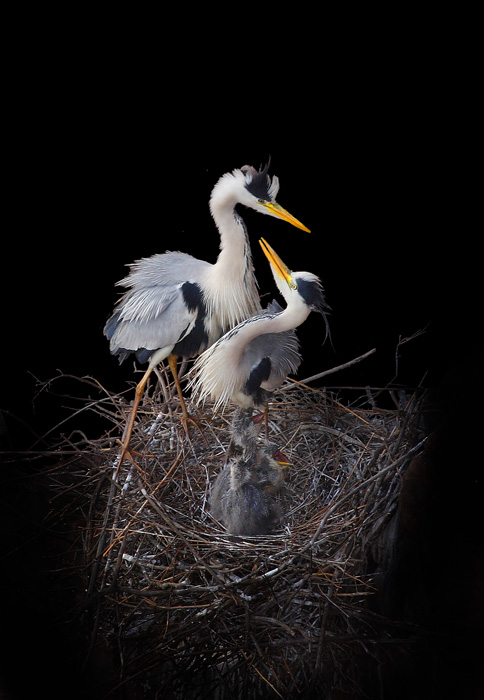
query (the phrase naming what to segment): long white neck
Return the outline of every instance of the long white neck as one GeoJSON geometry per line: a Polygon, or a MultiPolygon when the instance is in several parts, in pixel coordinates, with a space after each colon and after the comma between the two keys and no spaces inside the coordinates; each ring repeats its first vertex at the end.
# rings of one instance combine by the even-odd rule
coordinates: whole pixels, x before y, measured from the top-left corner
{"type": "Polygon", "coordinates": [[[207,306],[224,332],[261,310],[258,290],[253,267],[250,245],[244,223],[236,212],[235,207],[239,200],[234,184],[233,175],[226,175],[219,180],[212,193],[210,201],[210,209],[220,235],[220,251],[217,261],[213,266],[205,281],[206,299],[207,306]]]}
{"type": "Polygon", "coordinates": [[[238,331],[233,337],[230,342],[237,350],[237,354],[241,355],[251,340],[264,334],[277,333],[294,329],[303,323],[307,318],[311,310],[306,304],[302,303],[299,299],[295,299],[294,303],[289,304],[283,311],[274,316],[270,315],[262,315],[248,320],[239,326],[238,331]]]}

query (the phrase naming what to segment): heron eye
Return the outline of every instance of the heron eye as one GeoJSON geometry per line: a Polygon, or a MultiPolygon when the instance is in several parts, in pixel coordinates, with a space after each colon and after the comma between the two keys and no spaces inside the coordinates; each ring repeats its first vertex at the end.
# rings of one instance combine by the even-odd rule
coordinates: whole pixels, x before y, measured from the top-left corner
{"type": "Polygon", "coordinates": [[[258,203],[262,205],[266,204],[266,201],[263,199],[258,199],[258,203]]]}
{"type": "Polygon", "coordinates": [[[292,281],[291,286],[290,284],[292,290],[297,290],[297,283],[293,282],[292,281]]]}

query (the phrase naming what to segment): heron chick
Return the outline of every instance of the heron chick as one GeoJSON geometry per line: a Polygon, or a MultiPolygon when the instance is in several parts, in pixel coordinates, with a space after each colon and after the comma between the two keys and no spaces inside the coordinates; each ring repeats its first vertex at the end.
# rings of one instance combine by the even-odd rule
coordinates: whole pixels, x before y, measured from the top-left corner
{"type": "Polygon", "coordinates": [[[210,502],[212,515],[223,523],[229,533],[235,535],[262,535],[270,533],[281,521],[282,511],[279,503],[275,500],[274,495],[280,491],[284,482],[285,470],[288,465],[287,458],[273,445],[258,451],[254,459],[231,459],[217,477],[212,488],[210,502]]]}
{"type": "Polygon", "coordinates": [[[258,212],[281,219],[303,230],[310,231],[275,201],[280,182],[276,176],[269,177],[267,165],[258,171],[249,165],[222,176],[213,188],[210,199],[210,211],[220,235],[220,252],[214,265],[182,252],[167,252],[138,260],[130,266],[130,274],[116,284],[127,289],[116,305],[114,312],[105,325],[104,332],[110,343],[110,350],[121,362],[133,352],[140,363],[148,362],[148,368],[137,386],[131,414],[124,435],[120,464],[128,447],[138,406],[152,370],[167,357],[173,375],[181,406],[185,428],[189,419],[177,373],[177,358],[194,358],[236,324],[260,311],[261,307],[246,227],[236,208],[239,203],[258,212]]]}

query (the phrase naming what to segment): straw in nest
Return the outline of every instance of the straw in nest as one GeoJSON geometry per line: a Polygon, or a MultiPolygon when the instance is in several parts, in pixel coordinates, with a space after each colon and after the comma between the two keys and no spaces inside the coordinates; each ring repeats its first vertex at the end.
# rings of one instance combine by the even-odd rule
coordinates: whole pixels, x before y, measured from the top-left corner
{"type": "Polygon", "coordinates": [[[410,459],[421,449],[416,400],[410,397],[394,409],[369,408],[366,395],[346,406],[335,394],[288,381],[270,403],[268,423],[259,440],[277,444],[291,460],[283,492],[277,497],[284,516],[280,526],[268,536],[233,538],[213,516],[209,507],[212,484],[225,462],[234,408],[213,414],[208,405],[203,411],[187,403],[199,426],[186,435],[176,410],[176,398],[165,374],[166,389],[174,396],[168,403],[158,390],[145,396],[132,437],[132,458],[118,465],[119,441],[129,408],[124,397],[110,394],[93,380],[91,385],[101,390],[101,398],[89,401],[92,409],[109,421],[109,430],[98,440],[64,441],[58,451],[71,453],[52,470],[53,518],[62,518],[76,534],[65,573],[74,566],[85,591],[78,615],[90,640],[90,654],[101,648],[109,653],[112,678],[107,697],[151,698],[196,699],[313,697],[316,688],[320,697],[332,698],[338,689],[351,693],[361,680],[361,665],[388,654],[403,630],[376,615],[371,605],[391,556],[391,532],[402,475],[410,459]]]}

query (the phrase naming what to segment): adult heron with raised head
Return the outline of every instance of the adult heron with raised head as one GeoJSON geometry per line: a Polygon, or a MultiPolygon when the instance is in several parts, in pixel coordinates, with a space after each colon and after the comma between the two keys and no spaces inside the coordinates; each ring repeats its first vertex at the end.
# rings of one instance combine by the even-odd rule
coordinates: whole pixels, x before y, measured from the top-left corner
{"type": "Polygon", "coordinates": [[[128,448],[138,406],[150,374],[159,363],[167,358],[174,378],[182,409],[184,425],[186,429],[188,416],[177,373],[177,358],[193,358],[208,347],[233,326],[260,311],[260,302],[246,226],[235,207],[239,204],[286,221],[303,230],[310,230],[274,201],[280,187],[277,176],[269,177],[267,165],[258,171],[249,165],[222,176],[213,189],[210,199],[210,210],[220,235],[220,252],[214,265],[182,252],[167,252],[138,260],[130,266],[130,274],[116,284],[127,289],[115,307],[114,312],[105,325],[104,332],[110,342],[110,351],[122,361],[133,352],[141,363],[148,361],[148,368],[137,386],[131,414],[123,436],[120,463],[128,448]]]}

